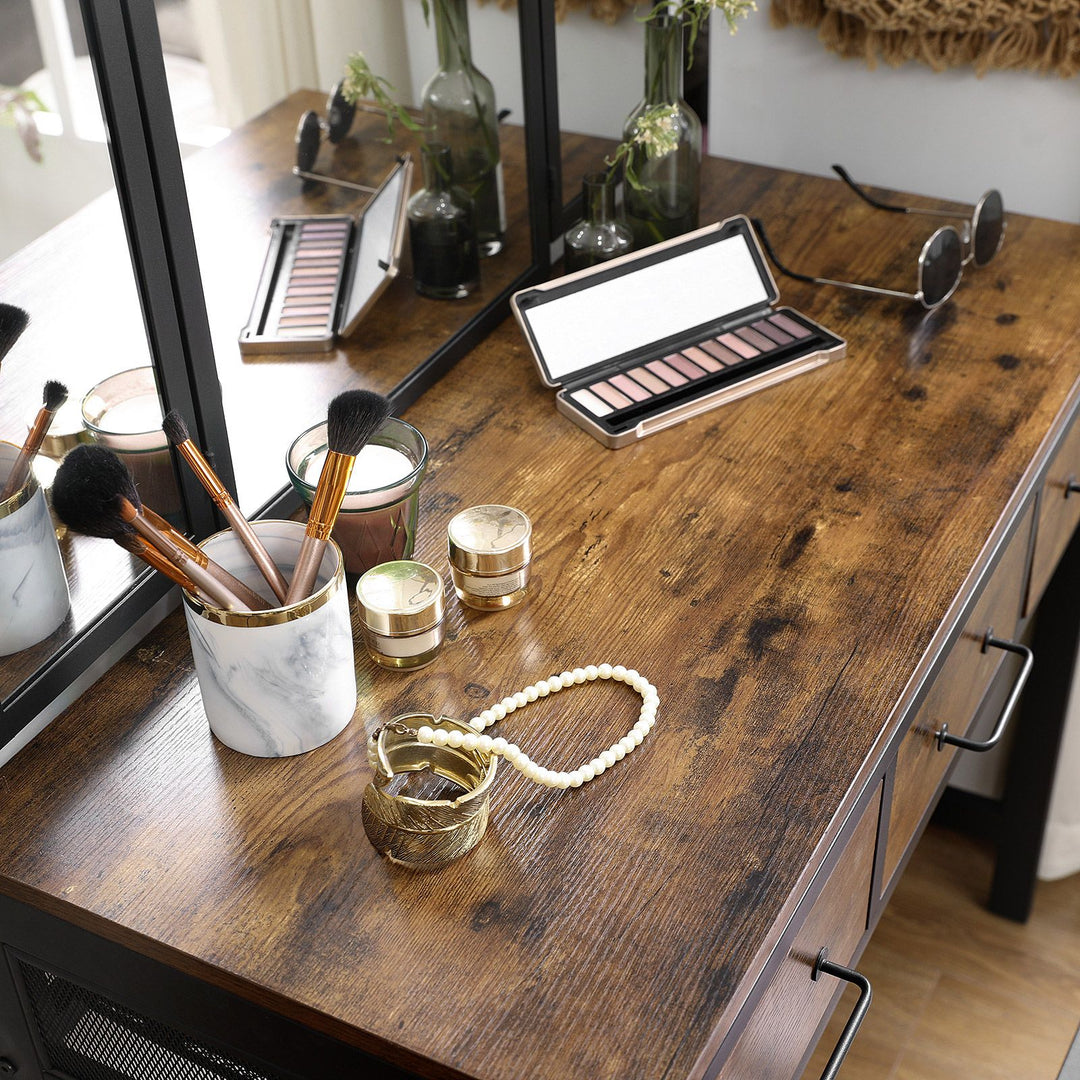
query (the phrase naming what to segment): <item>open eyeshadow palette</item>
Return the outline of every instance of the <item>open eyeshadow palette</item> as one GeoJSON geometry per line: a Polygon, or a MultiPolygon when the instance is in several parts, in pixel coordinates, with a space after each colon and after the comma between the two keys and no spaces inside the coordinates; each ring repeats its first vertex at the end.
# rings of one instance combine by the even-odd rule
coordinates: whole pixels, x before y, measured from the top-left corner
{"type": "Polygon", "coordinates": [[[350,335],[397,273],[405,229],[405,209],[410,190],[412,166],[407,154],[398,162],[374,194],[359,217],[348,215],[307,215],[273,218],[270,228],[270,240],[249,320],[238,338],[241,353],[324,352],[333,348],[338,337],[350,335]]]}
{"type": "Polygon", "coordinates": [[[779,294],[748,218],[737,216],[663,243],[516,293],[511,300],[512,310],[529,343],[543,383],[557,389],[556,408],[610,448],[616,448],[845,355],[845,342],[792,308],[774,308],[779,294]]]}

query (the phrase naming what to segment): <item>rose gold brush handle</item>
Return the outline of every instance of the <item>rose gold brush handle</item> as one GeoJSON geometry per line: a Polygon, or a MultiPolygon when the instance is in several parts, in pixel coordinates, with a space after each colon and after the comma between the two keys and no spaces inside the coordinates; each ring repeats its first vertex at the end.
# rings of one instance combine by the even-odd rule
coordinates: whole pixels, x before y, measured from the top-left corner
{"type": "Polygon", "coordinates": [[[134,526],[136,530],[208,596],[215,605],[226,610],[247,611],[252,610],[206,568],[195,560],[166,533],[151,522],[144,513],[138,511],[128,500],[121,497],[118,502],[121,519],[134,526]]]}
{"type": "Polygon", "coordinates": [[[297,559],[285,604],[289,606],[309,596],[313,588],[324,550],[336,520],[356,457],[329,451],[319,477],[302,545],[297,559]]]}
{"type": "Polygon", "coordinates": [[[192,440],[188,439],[175,445],[231,526],[249,553],[253,561],[271,588],[278,601],[284,603],[288,588],[288,583],[225,487],[192,440]]]}
{"type": "Polygon", "coordinates": [[[54,416],[54,412],[46,408],[40,409],[10,472],[0,495],[0,503],[17,492],[26,481],[32,460],[38,452],[54,416]]]}
{"type": "Polygon", "coordinates": [[[140,512],[153,526],[170,539],[173,544],[186,554],[188,558],[206,570],[229,591],[242,601],[249,610],[265,610],[273,606],[239,579],[210,559],[203,550],[199,548],[167,521],[144,504],[140,512]]]}
{"type": "Polygon", "coordinates": [[[156,548],[138,535],[130,535],[123,538],[117,537],[115,542],[127,551],[167,577],[176,584],[190,592],[201,600],[212,602],[183,572],[173,564],[156,548]]]}

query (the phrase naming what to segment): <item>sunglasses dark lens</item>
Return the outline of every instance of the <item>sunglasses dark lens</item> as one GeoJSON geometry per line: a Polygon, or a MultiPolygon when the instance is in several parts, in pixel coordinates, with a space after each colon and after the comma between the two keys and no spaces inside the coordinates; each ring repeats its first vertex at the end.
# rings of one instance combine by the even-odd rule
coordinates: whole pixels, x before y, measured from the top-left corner
{"type": "Polygon", "coordinates": [[[941,304],[952,294],[959,282],[962,270],[963,253],[959,235],[954,228],[948,226],[940,229],[928,240],[923,250],[920,266],[920,290],[924,307],[933,308],[941,304]]]}
{"type": "Polygon", "coordinates": [[[341,91],[341,83],[337,83],[332,89],[327,106],[327,128],[329,141],[335,144],[341,141],[348,133],[352,125],[355,115],[355,105],[345,101],[341,91]]]}
{"type": "Polygon", "coordinates": [[[1005,222],[1002,195],[996,190],[992,190],[983,197],[978,210],[973,235],[973,260],[976,266],[983,266],[990,262],[999,249],[1002,242],[1005,222]]]}
{"type": "Polygon", "coordinates": [[[302,115],[295,138],[296,146],[296,165],[303,172],[310,172],[314,166],[321,140],[321,132],[317,114],[313,111],[309,110],[302,115]]]}

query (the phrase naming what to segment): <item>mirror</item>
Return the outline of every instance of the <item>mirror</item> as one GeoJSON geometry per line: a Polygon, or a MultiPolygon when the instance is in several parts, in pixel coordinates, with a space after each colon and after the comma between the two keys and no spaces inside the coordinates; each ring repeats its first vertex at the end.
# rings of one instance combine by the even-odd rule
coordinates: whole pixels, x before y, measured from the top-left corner
{"type": "MultiPolygon", "coordinates": [[[[17,443],[49,377],[67,381],[75,400],[100,377],[150,364],[163,410],[176,409],[248,515],[288,512],[297,505],[283,470],[287,445],[345,387],[366,386],[387,394],[400,412],[507,315],[509,295],[548,273],[558,162],[551,165],[554,21],[551,0],[520,0],[516,13],[469,4],[469,18],[493,23],[473,57],[495,82],[498,106],[512,111],[500,130],[508,222],[506,248],[483,263],[480,291],[463,301],[434,301],[414,295],[407,265],[354,335],[323,355],[243,357],[236,340],[251,311],[272,216],[290,213],[356,213],[359,201],[345,189],[324,183],[306,184],[293,175],[295,125],[305,110],[326,114],[327,84],[340,73],[343,54],[364,47],[373,65],[400,82],[402,101],[416,100],[426,75],[434,70],[434,39],[413,0],[361,0],[348,6],[310,0],[295,25],[259,24],[263,11],[223,12],[204,0],[158,0],[157,7],[79,0],[89,61],[93,67],[115,189],[46,236],[20,245],[0,272],[0,300],[25,307],[35,319],[2,366],[1,435],[17,443]],[[218,123],[208,98],[174,126],[170,94],[190,103],[194,68],[224,50],[226,75],[245,33],[252,41],[277,42],[270,59],[248,41],[247,58],[271,99],[255,106],[230,98],[228,80],[215,87],[235,114],[218,123]],[[238,21],[240,39],[226,32],[204,39],[202,59],[161,47],[177,12],[196,28],[210,18],[238,21]],[[342,31],[344,17],[374,35],[370,44],[342,31]]],[[[0,661],[0,748],[16,746],[74,695],[81,679],[91,679],[122,635],[163,614],[171,584],[105,541],[63,537],[72,611],[46,640],[0,661]]],[[[382,120],[361,107],[347,137],[333,147],[321,140],[315,167],[377,180],[406,145],[387,146],[376,134],[382,120]]],[[[174,467],[181,527],[198,538],[221,526],[211,503],[188,470],[174,467]]],[[[100,191],[109,187],[109,169],[99,160],[100,191]]],[[[56,13],[59,4],[37,4],[34,11],[56,13]]],[[[82,106],[95,99],[83,92],[72,96],[82,106]]],[[[65,46],[60,66],[73,66],[65,46]]]]}
{"type": "MultiPolygon", "coordinates": [[[[133,213],[155,221],[157,212],[142,203],[135,164],[143,139],[131,120],[114,112],[128,58],[105,60],[95,53],[95,2],[84,5],[85,21],[76,6],[25,4],[5,5],[3,41],[24,43],[7,57],[1,80],[35,95],[49,109],[32,117],[31,147],[24,146],[14,127],[0,128],[3,184],[3,253],[0,265],[0,301],[26,310],[31,321],[1,363],[0,438],[20,446],[42,402],[44,383],[54,379],[67,387],[67,401],[55,418],[34,470],[41,490],[48,491],[60,455],[82,436],[81,401],[102,379],[128,369],[147,369],[149,394],[156,383],[164,398],[169,383],[188,384],[183,359],[168,354],[168,335],[156,330],[162,314],[148,309],[145,275],[135,271],[156,250],[148,237],[124,236],[133,213]],[[133,194],[114,188],[114,178],[124,177],[133,194]],[[32,160],[34,135],[43,161],[32,160]],[[99,96],[94,82],[106,78],[99,96]]],[[[110,541],[72,534],[55,523],[69,602],[57,626],[30,644],[26,635],[11,638],[17,648],[0,657],[0,747],[8,743],[95,662],[108,646],[165,595],[168,584],[153,579],[142,564],[110,541]]],[[[156,463],[172,493],[165,510],[184,528],[196,527],[178,499],[167,451],[156,463]]],[[[6,617],[25,598],[12,594],[6,617]]],[[[26,599],[29,609],[42,608],[40,596],[26,599]]]]}
{"type": "MultiPolygon", "coordinates": [[[[593,16],[590,3],[567,3],[565,14],[556,27],[557,77],[557,105],[559,118],[563,205],[562,226],[564,230],[581,217],[582,178],[588,173],[605,169],[605,159],[621,142],[624,123],[643,97],[645,66],[645,32],[641,20],[647,6],[625,7],[613,23],[593,16]]],[[[683,71],[683,97],[697,114],[706,132],[705,149],[707,153],[709,44],[710,32],[722,32],[712,25],[718,15],[703,26],[694,47],[692,65],[683,71]]],[[[616,3],[603,8],[607,15],[620,6],[616,3]]]]}
{"type": "MultiPolygon", "coordinates": [[[[284,462],[291,440],[326,416],[327,403],[344,388],[366,388],[387,395],[400,412],[506,314],[508,295],[546,270],[548,225],[533,229],[535,189],[547,190],[532,178],[540,151],[535,135],[543,130],[533,27],[551,17],[550,5],[533,0],[514,9],[465,1],[473,62],[494,86],[506,226],[503,250],[479,261],[480,287],[461,300],[431,299],[416,292],[414,259],[406,236],[398,272],[351,332],[323,325],[309,328],[319,338],[304,350],[293,336],[267,341],[262,331],[284,323],[281,277],[297,283],[293,249],[307,216],[350,216],[367,225],[369,194],[344,184],[379,187],[402,154],[412,155],[412,192],[422,187],[421,138],[398,123],[388,141],[386,118],[369,99],[360,99],[351,120],[342,121],[330,91],[344,76],[349,55],[359,50],[397,103],[414,110],[421,102],[425,83],[438,67],[436,23],[442,9],[457,7],[456,0],[436,0],[427,26],[418,0],[363,0],[345,5],[311,1],[301,6],[309,16],[283,25],[278,7],[247,6],[241,11],[204,0],[188,0],[188,36],[203,65],[204,87],[199,91],[169,75],[180,140],[196,140],[195,123],[205,121],[208,146],[184,157],[183,174],[216,363],[216,382],[203,385],[200,400],[220,389],[225,430],[216,434],[212,452],[227,442],[240,506],[248,516],[285,513],[296,506],[284,462]],[[271,254],[271,222],[283,223],[271,254]],[[306,117],[304,142],[297,144],[299,124],[306,117]],[[526,138],[526,114],[534,131],[526,138]]],[[[321,267],[329,277],[304,293],[314,298],[292,321],[325,320],[338,258],[327,249],[321,267]]],[[[161,21],[165,46],[175,31],[161,21]]]]}

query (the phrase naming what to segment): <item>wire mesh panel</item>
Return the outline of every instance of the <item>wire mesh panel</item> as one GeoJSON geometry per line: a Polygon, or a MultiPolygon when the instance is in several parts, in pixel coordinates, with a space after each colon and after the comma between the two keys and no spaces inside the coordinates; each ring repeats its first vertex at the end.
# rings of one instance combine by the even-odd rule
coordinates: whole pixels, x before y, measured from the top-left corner
{"type": "Polygon", "coordinates": [[[183,1033],[20,959],[19,967],[43,1054],[43,1066],[55,1080],[285,1080],[283,1075],[246,1063],[231,1054],[223,1053],[183,1033]]]}

